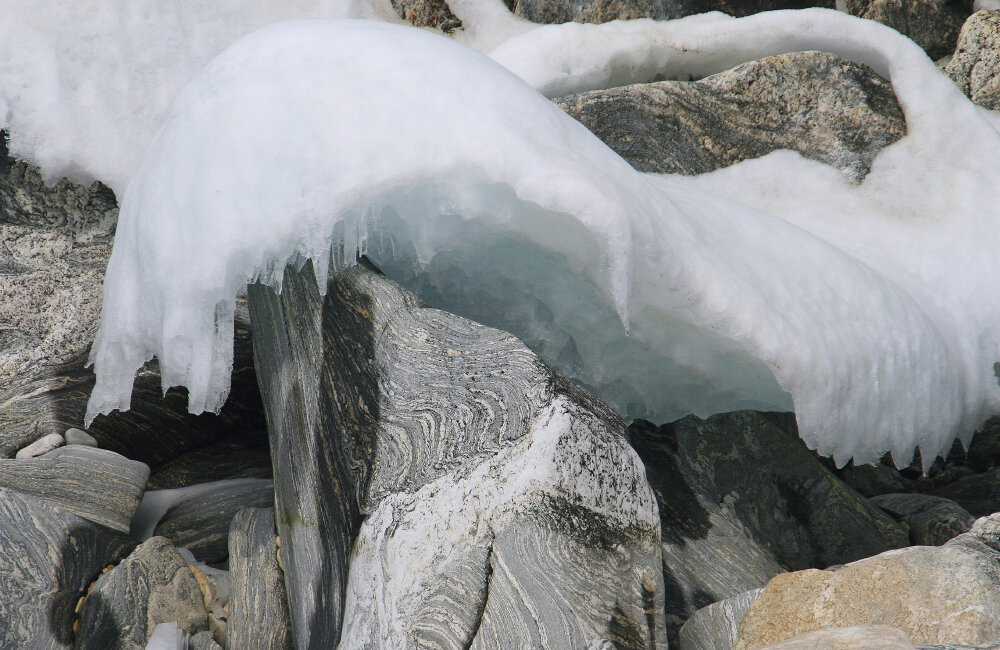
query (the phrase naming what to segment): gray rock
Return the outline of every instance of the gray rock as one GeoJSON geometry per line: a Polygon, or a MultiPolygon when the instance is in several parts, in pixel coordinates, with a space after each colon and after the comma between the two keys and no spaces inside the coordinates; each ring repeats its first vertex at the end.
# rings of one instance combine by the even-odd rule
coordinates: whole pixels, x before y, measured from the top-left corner
{"type": "Polygon", "coordinates": [[[48,453],[64,445],[66,441],[61,434],[53,433],[44,436],[19,450],[14,457],[20,459],[31,459],[48,453]]]}
{"type": "MultiPolygon", "coordinates": [[[[223,650],[223,646],[216,642],[211,633],[207,631],[202,631],[192,636],[189,641],[188,646],[188,650],[223,650]]],[[[238,645],[233,645],[234,648],[249,648],[254,647],[249,645],[244,646],[238,645]]]]}
{"type": "Polygon", "coordinates": [[[978,517],[985,516],[1000,511],[1000,469],[994,469],[981,473],[977,473],[964,476],[955,481],[933,489],[929,493],[933,495],[946,498],[955,502],[974,516],[978,517]]]}
{"type": "Polygon", "coordinates": [[[970,513],[953,501],[944,498],[920,494],[885,494],[870,499],[871,503],[886,512],[895,519],[908,525],[910,542],[915,545],[939,546],[960,534],[967,532],[976,519],[970,513]]]}
{"type": "Polygon", "coordinates": [[[228,639],[231,647],[249,650],[269,650],[290,649],[293,645],[284,576],[277,559],[278,551],[273,508],[250,508],[240,511],[233,519],[229,534],[229,564],[232,583],[232,594],[229,602],[228,639]]]}
{"type": "Polygon", "coordinates": [[[639,18],[651,18],[659,20],[672,19],[712,11],[720,11],[736,16],[745,16],[769,10],[820,7],[833,8],[835,3],[830,0],[628,0],[505,0],[512,12],[533,22],[548,23],[563,23],[567,22],[598,23],[639,18]]]}
{"type": "Polygon", "coordinates": [[[148,489],[157,490],[177,488],[226,479],[247,478],[270,479],[272,475],[271,460],[267,448],[246,446],[248,442],[256,442],[241,435],[233,435],[228,438],[182,454],[161,466],[149,476],[148,489]]]}
{"type": "Polygon", "coordinates": [[[872,497],[883,494],[909,492],[915,490],[916,484],[901,475],[898,470],[881,463],[877,465],[855,465],[851,462],[836,472],[839,478],[852,488],[865,497],[872,497]]]}
{"type": "Polygon", "coordinates": [[[793,570],[845,563],[909,544],[907,534],[901,526],[838,479],[812,454],[798,437],[793,414],[739,411],[712,416],[706,420],[692,416],[661,426],[658,433],[662,438],[661,449],[676,453],[676,467],[691,490],[732,513],[752,538],[768,548],[785,568],[793,570]]]}
{"type": "Polygon", "coordinates": [[[883,625],[863,625],[861,626],[837,627],[818,630],[764,646],[762,650],[815,650],[821,648],[825,650],[870,650],[874,648],[881,650],[916,650],[905,633],[895,628],[883,625]]]}
{"type": "Polygon", "coordinates": [[[681,628],[679,634],[679,647],[685,650],[732,650],[737,638],[739,624],[749,606],[764,589],[760,588],[744,592],[702,608],[693,614],[681,628]]]}
{"type": "Polygon", "coordinates": [[[962,27],[954,54],[945,71],[971,100],[985,108],[995,110],[1000,109],[1000,11],[978,11],[966,20],[962,27]]]}
{"type": "Polygon", "coordinates": [[[41,457],[20,460],[0,459],[0,486],[12,488],[41,499],[91,521],[125,533],[129,531],[130,523],[144,491],[149,470],[143,463],[129,460],[113,452],[84,446],[70,446],[57,449],[41,457]]]}
{"type": "Polygon", "coordinates": [[[765,585],[769,579],[783,570],[771,551],[753,538],[732,512],[692,490],[685,480],[684,473],[678,465],[679,457],[672,445],[673,440],[648,422],[636,421],[629,428],[630,441],[645,465],[647,478],[656,495],[661,519],[662,551],[667,627],[671,644],[675,645],[677,631],[692,614],[710,604],[765,585]]]}
{"type": "Polygon", "coordinates": [[[391,0],[392,7],[400,17],[417,27],[427,27],[437,29],[448,34],[462,28],[462,22],[452,12],[446,0],[391,0]]]}
{"type": "Polygon", "coordinates": [[[82,430],[77,428],[69,428],[63,435],[67,445],[80,445],[94,447],[99,447],[98,441],[94,437],[82,430]]]}
{"type": "Polygon", "coordinates": [[[249,292],[257,364],[272,438],[278,523],[294,633],[300,647],[340,644],[342,648],[376,646],[494,647],[498,639],[507,646],[586,647],[603,641],[631,647],[666,646],[656,504],[636,453],[624,442],[622,421],[603,404],[551,372],[515,337],[428,307],[377,273],[359,266],[335,276],[320,299],[309,263],[298,273],[286,269],[282,294],[254,285],[249,292]]]}
{"type": "Polygon", "coordinates": [[[8,488],[0,487],[0,648],[69,648],[73,646],[74,607],[89,583],[107,564],[119,561],[135,544],[126,537],[43,501],[8,488]]]}
{"type": "Polygon", "coordinates": [[[274,489],[271,481],[260,481],[258,485],[248,486],[241,484],[234,485],[223,483],[216,489],[212,489],[181,499],[170,507],[156,526],[154,534],[169,539],[175,546],[188,548],[198,560],[208,563],[216,563],[225,560],[228,555],[228,535],[232,519],[242,508],[255,507],[271,507],[274,503],[274,489]]]}
{"type": "Polygon", "coordinates": [[[799,52],[756,60],[695,82],[665,81],[592,91],[559,98],[556,102],[640,171],[667,173],[699,174],[785,148],[838,168],[856,182],[867,174],[873,159],[881,149],[905,135],[905,121],[890,84],[866,66],[822,52],[799,52]]]}
{"type": "Polygon", "coordinates": [[[931,58],[936,60],[951,54],[954,50],[964,21],[972,14],[973,0],[845,0],[844,4],[848,13],[884,24],[907,36],[924,49],[931,58]]]}
{"type": "Polygon", "coordinates": [[[112,570],[101,576],[86,599],[81,615],[77,640],[80,648],[92,647],[141,650],[145,647],[157,624],[175,621],[181,630],[194,634],[208,629],[208,616],[202,591],[189,566],[165,538],[153,537],[139,545],[128,557],[112,570]]]}
{"type": "Polygon", "coordinates": [[[983,472],[1000,466],[1000,417],[994,416],[985,422],[974,435],[969,445],[964,463],[976,472],[983,472]]]}

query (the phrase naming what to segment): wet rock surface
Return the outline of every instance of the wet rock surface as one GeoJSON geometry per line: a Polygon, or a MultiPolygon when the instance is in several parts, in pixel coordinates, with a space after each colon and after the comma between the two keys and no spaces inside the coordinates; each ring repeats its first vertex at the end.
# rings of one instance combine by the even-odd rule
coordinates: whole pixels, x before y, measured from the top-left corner
{"type": "Polygon", "coordinates": [[[783,148],[794,149],[804,156],[835,166],[856,182],[866,175],[877,152],[906,134],[905,121],[890,84],[866,66],[820,52],[801,52],[757,60],[695,82],[662,81],[571,95],[555,100],[561,108],[580,121],[639,171],[690,174],[704,173],[783,148]]]}

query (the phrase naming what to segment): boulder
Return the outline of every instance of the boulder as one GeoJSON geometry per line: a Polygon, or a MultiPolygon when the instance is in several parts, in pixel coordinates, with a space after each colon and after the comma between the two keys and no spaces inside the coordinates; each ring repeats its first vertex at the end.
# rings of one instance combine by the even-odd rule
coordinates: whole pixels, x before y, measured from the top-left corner
{"type": "Polygon", "coordinates": [[[233,519],[229,533],[229,564],[232,583],[227,631],[230,647],[248,650],[272,650],[289,649],[293,647],[289,612],[283,572],[278,561],[279,548],[276,534],[273,508],[249,508],[240,511],[233,519]]]}
{"type": "Polygon", "coordinates": [[[650,423],[636,420],[629,428],[630,442],[644,463],[648,480],[656,496],[661,519],[661,537],[667,626],[671,645],[675,645],[677,631],[692,614],[710,604],[765,585],[775,575],[784,570],[772,553],[752,536],[730,510],[694,491],[685,481],[685,474],[679,466],[680,456],[675,446],[676,439],[650,423]]]}
{"type": "Polygon", "coordinates": [[[902,476],[897,469],[884,463],[873,465],[864,464],[856,465],[851,461],[844,467],[836,471],[837,476],[853,489],[865,497],[872,497],[883,494],[908,492],[916,490],[916,483],[902,476]]]}
{"type": "Polygon", "coordinates": [[[701,174],[779,149],[792,149],[809,158],[837,167],[855,182],[865,177],[877,152],[906,134],[905,121],[890,84],[864,65],[821,52],[800,52],[756,60],[694,82],[664,81],[579,93],[555,100],[562,109],[581,122],[641,172],[701,174]]]}
{"type": "Polygon", "coordinates": [[[1000,510],[1000,467],[985,472],[966,475],[953,482],[941,486],[931,490],[930,494],[952,500],[976,517],[986,516],[1000,510]]]}
{"type": "Polygon", "coordinates": [[[875,648],[882,650],[917,650],[902,631],[886,626],[876,625],[833,628],[819,630],[762,647],[768,650],[815,650],[821,648],[825,650],[868,650],[875,648]]]}
{"type": "Polygon", "coordinates": [[[747,610],[740,624],[736,649],[757,648],[821,629],[865,625],[885,625],[899,629],[915,644],[986,644],[1000,639],[1000,518],[999,514],[978,520],[970,531],[939,547],[918,546],[888,552],[831,570],[806,570],[776,576],[747,610]]]}
{"type": "Polygon", "coordinates": [[[127,537],[39,499],[5,487],[0,487],[0,648],[73,648],[74,608],[89,583],[110,563],[118,562],[135,544],[127,537]]]}
{"type": "Polygon", "coordinates": [[[0,459],[0,487],[8,487],[36,497],[91,521],[125,533],[129,532],[131,520],[139,505],[150,470],[145,464],[127,459],[111,451],[81,446],[71,446],[57,449],[41,457],[20,460],[0,459]]]}
{"type": "Polygon", "coordinates": [[[955,49],[963,23],[973,12],[973,0],[844,0],[844,6],[848,13],[884,24],[907,36],[927,52],[931,58],[936,60],[951,54],[955,49]]]}
{"type": "Polygon", "coordinates": [[[944,498],[920,494],[886,494],[869,499],[873,504],[907,526],[911,543],[916,545],[939,546],[956,536],[969,530],[976,519],[970,513],[953,501],[944,498]]]}
{"type": "Polygon", "coordinates": [[[192,635],[208,629],[208,616],[202,591],[193,572],[166,538],[154,537],[142,543],[124,560],[109,572],[101,576],[86,598],[81,614],[77,640],[79,648],[101,647],[142,650],[158,624],[176,622],[178,628],[192,635]]]}
{"type": "Polygon", "coordinates": [[[985,422],[974,435],[969,445],[964,463],[976,472],[983,472],[1000,466],[1000,416],[994,416],[985,422]]]}
{"type": "Polygon", "coordinates": [[[696,612],[685,622],[679,633],[679,647],[685,650],[732,650],[737,638],[739,625],[750,604],[759,596],[764,588],[757,588],[731,597],[704,607],[696,612]]]}
{"type": "Polygon", "coordinates": [[[80,445],[94,447],[99,447],[98,441],[94,437],[82,430],[77,428],[68,428],[64,434],[64,436],[67,445],[80,445]]]}
{"type": "Polygon", "coordinates": [[[447,34],[451,33],[462,28],[462,22],[452,12],[446,0],[390,0],[393,8],[399,16],[414,26],[437,29],[447,34]]]}
{"type": "Polygon", "coordinates": [[[508,7],[515,14],[533,22],[546,23],[563,23],[567,22],[598,23],[639,18],[651,18],[659,20],[673,19],[713,11],[720,11],[736,16],[745,16],[764,11],[813,7],[833,8],[835,3],[831,0],[652,0],[505,0],[508,7]]]}
{"type": "Polygon", "coordinates": [[[189,549],[198,560],[208,563],[216,563],[225,560],[228,555],[228,534],[233,517],[242,509],[250,507],[271,507],[274,503],[274,490],[272,481],[261,480],[249,485],[244,482],[224,482],[213,484],[210,488],[180,499],[172,504],[156,525],[154,535],[168,538],[175,546],[189,549]]]}
{"type": "Polygon", "coordinates": [[[641,462],[624,438],[624,423],[609,407],[552,372],[514,336],[432,309],[363,263],[332,277],[321,298],[309,262],[298,272],[286,268],[281,295],[256,284],[249,291],[255,350],[275,461],[276,512],[293,629],[297,645],[355,647],[586,647],[606,643],[629,647],[665,647],[659,520],[641,462]]]}
{"type": "Polygon", "coordinates": [[[663,449],[675,449],[677,469],[690,489],[707,501],[725,508],[752,538],[771,552],[784,568],[793,570],[845,563],[908,544],[907,534],[901,526],[842,482],[820,462],[798,437],[793,414],[740,411],[712,416],[706,420],[692,416],[661,426],[657,434],[664,440],[663,449]]]}

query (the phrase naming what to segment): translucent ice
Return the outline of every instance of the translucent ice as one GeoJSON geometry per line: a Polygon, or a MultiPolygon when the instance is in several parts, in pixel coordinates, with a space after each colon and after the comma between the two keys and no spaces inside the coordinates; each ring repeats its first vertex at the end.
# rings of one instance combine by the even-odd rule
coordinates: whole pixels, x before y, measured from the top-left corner
{"type": "Polygon", "coordinates": [[[803,438],[839,459],[873,460],[888,450],[905,459],[917,443],[930,459],[1000,406],[993,363],[1000,358],[998,270],[1000,135],[913,43],[889,29],[831,11],[809,10],[731,19],[716,14],[672,23],[636,22],[542,27],[510,37],[488,57],[439,36],[390,24],[356,21],[295,21],[273,25],[247,36],[214,59],[180,94],[123,196],[118,234],[106,281],[102,324],[92,355],[98,378],[87,416],[128,407],[134,371],[149,357],[159,356],[165,385],[187,385],[192,412],[219,409],[229,389],[234,294],[250,279],[278,286],[285,263],[312,258],[322,279],[329,265],[350,264],[361,250],[418,290],[468,314],[487,313],[529,341],[559,343],[542,354],[624,408],[662,418],[685,406],[705,413],[740,406],[795,407],[803,438]],[[550,94],[673,73],[703,74],[758,56],[818,47],[868,63],[891,78],[907,118],[908,136],[879,155],[865,183],[852,187],[838,172],[785,151],[695,179],[641,175],[514,73],[550,94]]]}

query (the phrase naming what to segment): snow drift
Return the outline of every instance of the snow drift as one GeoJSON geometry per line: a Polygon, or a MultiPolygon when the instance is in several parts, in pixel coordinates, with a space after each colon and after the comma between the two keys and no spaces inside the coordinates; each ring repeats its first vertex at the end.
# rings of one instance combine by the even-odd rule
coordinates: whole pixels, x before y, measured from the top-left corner
{"type": "Polygon", "coordinates": [[[322,284],[329,266],[347,265],[362,251],[432,295],[441,284],[467,283],[470,300],[507,299],[503,312],[521,324],[518,335],[559,331],[571,345],[573,374],[622,406],[666,417],[671,396],[696,394],[697,410],[710,412],[740,405],[781,408],[792,398],[804,439],[840,460],[873,461],[887,450],[904,460],[918,443],[929,460],[1000,405],[993,363],[1000,358],[998,273],[1000,138],[990,124],[911,42],[887,28],[830,11],[808,10],[731,19],[717,14],[679,21],[541,27],[509,40],[492,55],[537,87],[553,94],[694,69],[704,73],[760,56],[817,47],[869,63],[891,78],[907,118],[910,135],[882,153],[862,186],[852,186],[836,171],[784,151],[692,180],[640,174],[516,75],[475,51],[425,31],[366,21],[294,21],[273,25],[249,35],[218,56],[181,92],[124,194],[115,248],[106,277],[102,323],[92,354],[98,378],[86,417],[128,407],[134,371],[154,354],[160,361],[165,386],[188,386],[190,411],[217,410],[226,399],[231,362],[234,295],[255,278],[278,288],[284,264],[312,259],[322,284]],[[518,309],[522,295],[535,299],[536,309],[518,309]],[[631,378],[630,391],[612,390],[631,378]]]}

